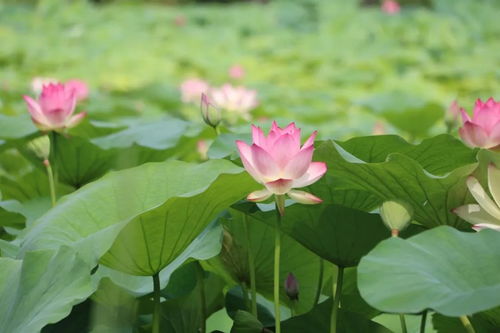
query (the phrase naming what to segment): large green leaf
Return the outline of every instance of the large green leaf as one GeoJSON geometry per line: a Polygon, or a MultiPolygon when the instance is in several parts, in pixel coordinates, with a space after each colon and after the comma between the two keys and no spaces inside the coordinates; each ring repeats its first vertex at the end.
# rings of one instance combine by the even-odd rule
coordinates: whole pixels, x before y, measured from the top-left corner
{"type": "Polygon", "coordinates": [[[83,138],[74,136],[68,137],[56,134],[56,142],[54,151],[55,161],[54,169],[57,173],[59,181],[78,188],[100,177],[110,170],[115,162],[116,156],[114,152],[105,150],[83,138]]]}
{"type": "Polygon", "coordinates": [[[414,219],[423,225],[429,227],[434,227],[440,225],[448,225],[464,228],[471,227],[449,211],[454,208],[461,205],[468,200],[468,193],[465,183],[465,179],[475,168],[474,151],[470,150],[454,139],[448,136],[439,136],[428,140],[410,149],[404,143],[402,148],[398,148],[393,143],[388,147],[396,152],[387,151],[383,152],[383,145],[385,141],[395,141],[391,136],[378,138],[368,137],[357,139],[355,143],[348,143],[337,144],[331,141],[325,142],[318,147],[315,158],[324,161],[328,164],[327,178],[331,177],[330,183],[337,188],[349,188],[368,192],[383,200],[398,198],[412,205],[415,212],[414,219]],[[361,159],[341,147],[342,144],[366,160],[361,159]],[[375,155],[370,155],[369,150],[377,151],[375,155]],[[381,161],[385,154],[385,161],[381,161]],[[439,173],[433,175],[431,171],[439,173]]]}
{"type": "Polygon", "coordinates": [[[385,240],[361,260],[358,270],[358,285],[362,296],[369,304],[382,311],[402,313],[417,313],[429,308],[448,316],[457,316],[474,313],[492,308],[500,304],[500,233],[489,229],[478,233],[464,233],[449,227],[443,226],[419,234],[406,240],[396,238],[385,240]]]}
{"type": "Polygon", "coordinates": [[[104,136],[92,139],[93,143],[104,149],[119,148],[126,148],[135,145],[151,148],[157,150],[163,150],[174,147],[186,130],[188,123],[182,120],[171,118],[164,118],[146,122],[135,119],[129,121],[129,127],[121,131],[104,136]]]}
{"type": "MultiPolygon", "coordinates": [[[[141,223],[141,214],[151,217],[160,212],[169,214],[168,218],[157,222],[161,229],[158,235],[155,225],[151,231],[154,241],[147,246],[162,247],[158,242],[167,239],[177,240],[178,234],[162,234],[165,223],[176,232],[183,227],[190,231],[183,234],[177,245],[173,243],[167,244],[166,249],[173,251],[166,254],[163,250],[153,253],[151,257],[143,257],[155,261],[156,268],[161,267],[175,258],[198,234],[219,211],[256,188],[255,182],[240,168],[225,160],[214,160],[199,165],[176,161],[157,163],[150,163],[126,170],[113,172],[102,178],[61,199],[57,206],[35,222],[27,231],[23,241],[22,251],[33,249],[56,248],[64,244],[74,247],[87,261],[94,262],[109,250],[120,231],[131,221],[133,229],[141,223]],[[176,204],[184,209],[175,209],[176,204]],[[239,186],[229,186],[237,182],[239,186]]],[[[112,265],[125,259],[108,256],[105,261],[112,265]]],[[[117,247],[128,236],[135,236],[126,232],[121,234],[117,247]]],[[[146,253],[143,246],[133,250],[142,254],[146,253]]],[[[135,265],[131,270],[136,271],[135,265]]]]}
{"type": "MultiPolygon", "coordinates": [[[[388,231],[377,214],[371,214],[361,211],[337,205],[317,205],[311,206],[295,204],[286,208],[286,212],[282,222],[282,230],[307,248],[321,257],[339,266],[346,267],[352,267],[357,265],[362,256],[366,255],[380,241],[390,236],[388,231]]],[[[270,224],[274,222],[275,212],[258,212],[251,215],[270,224]]]]}
{"type": "Polygon", "coordinates": [[[89,266],[79,258],[73,250],[67,247],[61,247],[58,251],[46,250],[27,252],[22,260],[6,258],[0,258],[1,275],[0,284],[0,332],[24,333],[39,332],[42,327],[49,323],[55,323],[70,313],[72,306],[82,301],[92,293],[94,288],[90,282],[89,266]]]}
{"type": "Polygon", "coordinates": [[[35,133],[39,130],[34,126],[32,121],[27,111],[26,113],[18,116],[7,116],[0,113],[0,139],[18,139],[35,133]]]}
{"type": "MultiPolygon", "coordinates": [[[[190,258],[201,260],[206,260],[215,256],[220,252],[221,248],[222,226],[218,223],[211,223],[186,249],[184,252],[177,256],[175,260],[162,270],[159,275],[161,286],[165,286],[170,280],[171,274],[179,267],[190,258]]],[[[120,271],[115,270],[101,264],[93,276],[93,280],[100,280],[104,278],[108,278],[119,287],[126,289],[130,293],[139,296],[153,292],[153,286],[151,277],[131,275],[120,271]]],[[[165,295],[169,295],[168,286],[166,291],[164,289],[165,295]]]]}
{"type": "MultiPolygon", "coordinates": [[[[288,319],[282,323],[282,330],[286,333],[299,333],[306,332],[325,333],[330,332],[330,320],[332,304],[331,298],[316,306],[308,313],[288,319]]],[[[361,315],[353,312],[349,312],[341,309],[339,311],[338,325],[337,332],[342,333],[360,332],[367,333],[390,333],[391,331],[381,325],[367,319],[361,315]]]]}

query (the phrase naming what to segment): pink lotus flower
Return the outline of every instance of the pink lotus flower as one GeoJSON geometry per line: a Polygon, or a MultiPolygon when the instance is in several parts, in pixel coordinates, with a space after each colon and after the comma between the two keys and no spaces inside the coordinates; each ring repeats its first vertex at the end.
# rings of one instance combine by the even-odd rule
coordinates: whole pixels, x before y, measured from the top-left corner
{"type": "Polygon", "coordinates": [[[239,65],[234,65],[230,67],[229,72],[229,77],[233,79],[242,79],[245,75],[245,71],[243,67],[239,65]]]}
{"type": "Polygon", "coordinates": [[[209,89],[209,84],[205,81],[201,79],[195,78],[191,78],[193,79],[188,79],[183,82],[180,87],[181,93],[181,98],[184,103],[199,103],[202,94],[207,93],[209,89]]]}
{"type": "Polygon", "coordinates": [[[236,87],[230,84],[225,84],[219,88],[213,88],[210,93],[212,101],[219,107],[231,112],[239,112],[243,118],[249,120],[249,111],[258,106],[257,91],[248,89],[242,86],[238,86],[236,87]]]}
{"type": "Polygon", "coordinates": [[[274,121],[267,138],[260,128],[252,125],[253,144],[250,146],[242,141],[236,141],[242,162],[245,168],[254,179],[265,186],[265,188],[251,193],[247,196],[248,200],[256,202],[266,200],[272,195],[287,195],[292,199],[303,204],[313,204],[322,203],[321,199],[309,193],[293,189],[307,186],[315,182],[323,176],[327,169],[326,164],[322,162],[311,162],[314,149],[313,145],[317,132],[313,133],[301,147],[301,133],[293,122],[283,129],[279,128],[274,121]]]}
{"type": "Polygon", "coordinates": [[[54,130],[59,131],[76,126],[86,115],[85,111],[73,116],[76,104],[76,92],[74,88],[69,88],[63,84],[50,84],[44,86],[42,91],[37,101],[28,96],[24,96],[25,103],[26,102],[33,121],[40,130],[47,131],[54,130]]]}
{"type": "Polygon", "coordinates": [[[500,102],[496,102],[492,97],[485,102],[482,102],[479,98],[476,102],[472,118],[466,113],[464,109],[459,109],[462,115],[463,125],[459,130],[459,134],[464,141],[469,145],[473,147],[489,148],[495,148],[500,145],[500,102]]]}
{"type": "Polygon", "coordinates": [[[392,15],[396,14],[400,12],[400,6],[398,2],[394,0],[383,0],[382,4],[381,5],[381,10],[385,13],[391,15],[392,15]]]}
{"type": "Polygon", "coordinates": [[[65,85],[68,89],[73,90],[75,91],[75,95],[77,102],[84,100],[88,97],[89,93],[89,89],[87,84],[83,81],[77,79],[73,79],[66,82],[65,85]]]}

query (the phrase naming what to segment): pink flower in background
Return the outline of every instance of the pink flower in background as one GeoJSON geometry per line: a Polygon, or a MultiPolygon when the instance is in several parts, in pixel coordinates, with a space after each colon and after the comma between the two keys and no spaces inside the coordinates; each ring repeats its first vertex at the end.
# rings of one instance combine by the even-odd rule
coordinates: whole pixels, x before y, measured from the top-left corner
{"type": "Polygon", "coordinates": [[[71,79],[65,83],[65,85],[69,90],[73,90],[75,91],[75,95],[77,102],[83,100],[87,98],[89,94],[89,89],[87,84],[83,81],[76,79],[71,79]]]}
{"type": "Polygon", "coordinates": [[[470,146],[475,147],[488,148],[486,149],[494,148],[500,145],[500,102],[496,102],[492,97],[485,102],[482,102],[479,98],[476,102],[472,118],[466,113],[464,109],[460,109],[462,117],[463,125],[459,130],[460,137],[470,146]]]}
{"type": "Polygon", "coordinates": [[[238,64],[231,66],[229,70],[229,77],[233,79],[241,79],[245,76],[245,72],[244,68],[240,65],[236,65],[238,64]]]}
{"type": "Polygon", "coordinates": [[[392,15],[396,14],[400,12],[400,6],[398,2],[394,0],[383,0],[382,4],[381,5],[381,10],[385,13],[391,15],[392,15]]]}
{"type": "Polygon", "coordinates": [[[210,88],[209,84],[205,81],[201,79],[196,78],[192,78],[184,81],[180,86],[182,102],[187,103],[199,103],[202,94],[207,93],[210,88]]]}
{"type": "Polygon", "coordinates": [[[248,89],[242,86],[238,86],[236,87],[230,84],[225,84],[221,87],[211,89],[210,93],[211,99],[217,106],[226,110],[234,112],[239,112],[245,119],[249,119],[248,112],[258,106],[257,91],[255,90],[248,89]]]}
{"type": "Polygon", "coordinates": [[[186,17],[182,15],[177,15],[174,19],[174,25],[181,27],[186,25],[187,21],[186,17]]]}
{"type": "Polygon", "coordinates": [[[40,130],[48,131],[53,130],[59,131],[76,126],[86,116],[85,112],[73,115],[76,104],[76,92],[74,88],[68,88],[66,85],[58,83],[59,84],[51,84],[43,86],[42,91],[37,101],[28,96],[23,96],[26,102],[33,121],[40,130]]]}
{"type": "Polygon", "coordinates": [[[48,77],[36,77],[32,79],[31,84],[32,91],[38,96],[42,91],[44,85],[53,84],[60,82],[57,79],[48,77]]]}
{"type": "Polygon", "coordinates": [[[301,131],[292,123],[282,130],[274,121],[267,138],[261,128],[252,125],[253,144],[250,146],[242,141],[236,141],[242,162],[245,168],[256,181],[264,185],[264,189],[253,192],[248,195],[247,200],[258,202],[268,199],[272,195],[282,195],[286,194],[292,199],[300,203],[311,204],[322,203],[321,199],[309,193],[293,189],[307,186],[315,182],[323,176],[327,169],[326,164],[322,162],[311,162],[314,149],[313,145],[317,132],[313,133],[301,147],[301,131]]]}

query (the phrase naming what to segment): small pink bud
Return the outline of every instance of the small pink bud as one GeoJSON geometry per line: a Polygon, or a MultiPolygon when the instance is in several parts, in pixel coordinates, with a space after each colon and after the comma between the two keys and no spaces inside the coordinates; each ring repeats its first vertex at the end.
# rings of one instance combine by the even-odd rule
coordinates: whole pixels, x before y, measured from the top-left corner
{"type": "Polygon", "coordinates": [[[290,300],[294,301],[299,299],[299,285],[297,280],[295,276],[291,273],[289,273],[286,278],[284,288],[286,293],[290,300]]]}
{"type": "Polygon", "coordinates": [[[234,65],[230,67],[229,72],[229,77],[233,79],[243,79],[245,75],[245,71],[244,68],[240,65],[234,65]]]}
{"type": "Polygon", "coordinates": [[[391,15],[392,15],[396,14],[400,12],[400,6],[398,2],[394,0],[383,0],[382,4],[381,5],[381,10],[385,13],[391,15]]]}
{"type": "Polygon", "coordinates": [[[212,103],[206,94],[202,93],[201,98],[201,102],[200,106],[202,117],[205,123],[210,126],[214,128],[218,126],[221,121],[221,113],[219,109],[212,103]]]}

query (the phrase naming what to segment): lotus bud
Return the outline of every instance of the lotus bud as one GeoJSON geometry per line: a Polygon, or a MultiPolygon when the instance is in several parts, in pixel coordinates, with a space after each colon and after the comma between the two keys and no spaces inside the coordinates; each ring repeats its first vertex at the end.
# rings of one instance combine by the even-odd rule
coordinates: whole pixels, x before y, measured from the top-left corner
{"type": "Polygon", "coordinates": [[[286,293],[290,300],[294,301],[299,299],[299,285],[297,280],[295,276],[291,273],[289,273],[286,278],[284,287],[286,293]]]}
{"type": "Polygon", "coordinates": [[[50,141],[47,135],[45,135],[34,139],[27,143],[27,145],[28,149],[34,153],[37,157],[43,160],[47,160],[49,158],[50,150],[50,141]]]}
{"type": "Polygon", "coordinates": [[[391,231],[393,237],[397,237],[400,231],[404,229],[411,221],[413,213],[413,210],[411,206],[402,201],[396,200],[390,200],[384,202],[381,207],[380,212],[381,217],[384,223],[391,231]]]}
{"type": "Polygon", "coordinates": [[[202,94],[201,97],[201,111],[204,122],[208,125],[214,128],[218,126],[221,121],[221,113],[219,109],[213,104],[212,104],[207,96],[208,95],[202,94]]]}

